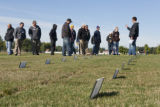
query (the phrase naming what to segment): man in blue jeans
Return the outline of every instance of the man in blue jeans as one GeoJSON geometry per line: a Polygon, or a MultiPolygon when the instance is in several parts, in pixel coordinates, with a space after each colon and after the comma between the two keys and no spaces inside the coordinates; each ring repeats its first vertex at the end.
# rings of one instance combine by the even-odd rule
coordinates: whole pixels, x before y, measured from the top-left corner
{"type": "Polygon", "coordinates": [[[100,27],[98,26],[97,25],[97,29],[94,33],[94,37],[93,35],[94,39],[94,43],[92,55],[98,55],[100,47],[101,39],[100,27]]]}
{"type": "Polygon", "coordinates": [[[67,19],[67,20],[64,24],[62,28],[62,34],[63,42],[62,55],[65,56],[66,56],[66,50],[69,57],[70,55],[71,57],[71,50],[70,45],[71,41],[70,43],[71,33],[70,27],[69,24],[73,21],[71,19],[67,19]]]}
{"type": "Polygon", "coordinates": [[[139,35],[139,23],[137,21],[137,17],[133,17],[132,20],[133,24],[131,28],[127,26],[129,25],[126,25],[127,29],[130,31],[129,38],[130,36],[129,49],[129,55],[136,55],[136,42],[137,38],[139,35]]]}
{"type": "Polygon", "coordinates": [[[12,55],[13,53],[12,49],[11,51],[13,40],[14,42],[14,35],[13,37],[14,29],[11,24],[8,24],[8,28],[5,36],[6,44],[7,51],[8,55],[12,55]]]}

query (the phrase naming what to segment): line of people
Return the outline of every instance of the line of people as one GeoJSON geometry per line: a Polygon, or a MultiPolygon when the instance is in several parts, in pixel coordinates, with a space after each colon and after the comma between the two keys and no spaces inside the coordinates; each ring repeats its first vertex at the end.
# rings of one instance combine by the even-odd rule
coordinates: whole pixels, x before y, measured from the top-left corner
{"type": "MultiPolygon", "coordinates": [[[[100,26],[97,26],[93,36],[91,37],[89,27],[88,29],[88,25],[82,25],[82,26],[78,31],[77,35],[76,36],[76,32],[74,29],[74,25],[69,26],[72,22],[72,20],[71,19],[67,19],[65,23],[63,24],[62,29],[62,37],[63,41],[62,54],[64,56],[68,55],[69,56],[73,55],[71,54],[76,54],[76,49],[74,45],[75,44],[75,40],[79,48],[79,50],[78,48],[79,54],[85,55],[87,54],[89,50],[88,48],[88,44],[91,38],[91,43],[93,44],[93,49],[91,54],[94,55],[100,54],[99,53],[100,46],[101,42],[101,39],[100,26]]],[[[7,51],[10,56],[11,54],[12,56],[13,52],[11,48],[15,38],[15,46],[14,53],[17,57],[17,55],[21,55],[21,49],[23,41],[26,39],[26,31],[24,28],[24,24],[25,23],[21,22],[18,27],[14,30],[14,29],[11,24],[8,24],[8,27],[7,32],[5,36],[7,51]]],[[[34,20],[32,23],[32,26],[29,28],[28,33],[31,38],[32,44],[32,54],[35,55],[39,55],[40,49],[41,29],[37,24],[38,23],[34,20]]],[[[133,25],[130,29],[127,24],[126,27],[130,32],[129,37],[130,37],[129,46],[129,55],[136,55],[136,42],[137,38],[139,35],[139,24],[136,17],[133,17],[132,19],[133,25]]],[[[110,33],[107,37],[108,47],[109,54],[118,55],[119,55],[119,47],[120,35],[118,27],[116,27],[114,31],[110,33]]],[[[55,55],[54,54],[56,48],[57,34],[56,29],[57,31],[57,26],[55,23],[49,34],[51,42],[51,55],[55,55]]]]}

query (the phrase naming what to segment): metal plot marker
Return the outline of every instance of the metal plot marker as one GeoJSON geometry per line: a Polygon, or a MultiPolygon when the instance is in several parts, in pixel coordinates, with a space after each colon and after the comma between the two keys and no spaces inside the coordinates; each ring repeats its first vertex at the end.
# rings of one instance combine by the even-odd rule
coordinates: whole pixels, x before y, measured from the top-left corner
{"type": "Polygon", "coordinates": [[[46,64],[51,64],[51,60],[50,59],[46,59],[45,65],[46,64]]]}
{"type": "Polygon", "coordinates": [[[113,79],[116,79],[119,72],[119,68],[118,70],[117,68],[113,76],[113,79]]]}
{"type": "Polygon", "coordinates": [[[20,68],[26,68],[26,64],[28,63],[25,62],[20,62],[19,67],[20,68]]]}
{"type": "Polygon", "coordinates": [[[102,86],[104,79],[104,77],[101,78],[96,80],[96,81],[93,87],[90,97],[92,99],[96,98],[99,93],[100,90],[102,86]]]}

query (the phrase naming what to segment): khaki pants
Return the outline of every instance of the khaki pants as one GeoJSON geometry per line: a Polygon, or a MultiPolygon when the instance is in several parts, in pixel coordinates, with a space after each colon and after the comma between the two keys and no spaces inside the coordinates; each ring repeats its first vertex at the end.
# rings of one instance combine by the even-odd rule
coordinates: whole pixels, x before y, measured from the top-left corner
{"type": "Polygon", "coordinates": [[[22,41],[18,39],[16,39],[15,42],[15,50],[14,51],[15,55],[21,55],[21,51],[22,41]]]}
{"type": "Polygon", "coordinates": [[[88,51],[88,41],[86,41],[80,40],[80,48],[83,55],[85,55],[88,51]]]}

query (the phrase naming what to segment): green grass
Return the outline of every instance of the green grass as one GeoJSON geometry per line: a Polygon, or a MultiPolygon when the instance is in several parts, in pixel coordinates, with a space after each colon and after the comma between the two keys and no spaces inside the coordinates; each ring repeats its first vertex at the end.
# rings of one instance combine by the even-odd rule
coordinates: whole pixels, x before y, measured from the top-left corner
{"type": "Polygon", "coordinates": [[[114,73],[116,68],[121,68],[122,63],[127,62],[130,56],[94,56],[91,58],[89,57],[85,59],[81,56],[77,61],[74,61],[73,57],[67,57],[65,62],[61,62],[61,55],[52,56],[48,55],[33,56],[30,54],[25,54],[21,56],[8,56],[4,54],[0,54],[0,107],[12,106],[19,107],[44,107],[48,106],[57,107],[110,107],[114,106],[119,107],[158,107],[160,104],[160,56],[158,55],[141,56],[139,57],[129,65],[125,64],[125,70],[120,70],[118,76],[119,78],[113,80],[112,77],[114,73]],[[105,79],[99,96],[95,99],[91,100],[89,97],[94,84],[96,79],[101,77],[105,77],[105,79]],[[23,69],[19,69],[18,66],[20,61],[27,61],[27,67],[23,69]],[[50,58],[53,63],[49,65],[45,65],[45,59],[50,58]]]}

